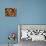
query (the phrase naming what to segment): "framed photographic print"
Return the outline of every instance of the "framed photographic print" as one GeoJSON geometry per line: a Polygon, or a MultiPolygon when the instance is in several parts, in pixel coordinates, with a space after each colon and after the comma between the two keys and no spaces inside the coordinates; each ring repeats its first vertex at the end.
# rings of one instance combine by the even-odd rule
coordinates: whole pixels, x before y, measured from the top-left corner
{"type": "Polygon", "coordinates": [[[5,16],[16,16],[16,9],[14,8],[5,8],[5,16]]]}
{"type": "Polygon", "coordinates": [[[20,36],[19,38],[21,42],[21,40],[25,40],[38,41],[46,41],[46,25],[40,25],[36,24],[38,25],[34,24],[36,25],[31,24],[33,25],[29,24],[22,24],[18,25],[18,28],[19,32],[17,33],[21,32],[20,33],[19,37],[20,36]]]}

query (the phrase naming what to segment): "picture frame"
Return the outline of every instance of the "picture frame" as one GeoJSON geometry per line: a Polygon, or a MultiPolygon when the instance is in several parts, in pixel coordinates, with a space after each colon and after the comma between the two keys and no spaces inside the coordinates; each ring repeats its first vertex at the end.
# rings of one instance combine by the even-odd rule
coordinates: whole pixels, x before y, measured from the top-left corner
{"type": "Polygon", "coordinates": [[[5,16],[16,16],[16,9],[14,8],[5,8],[5,16]]]}

